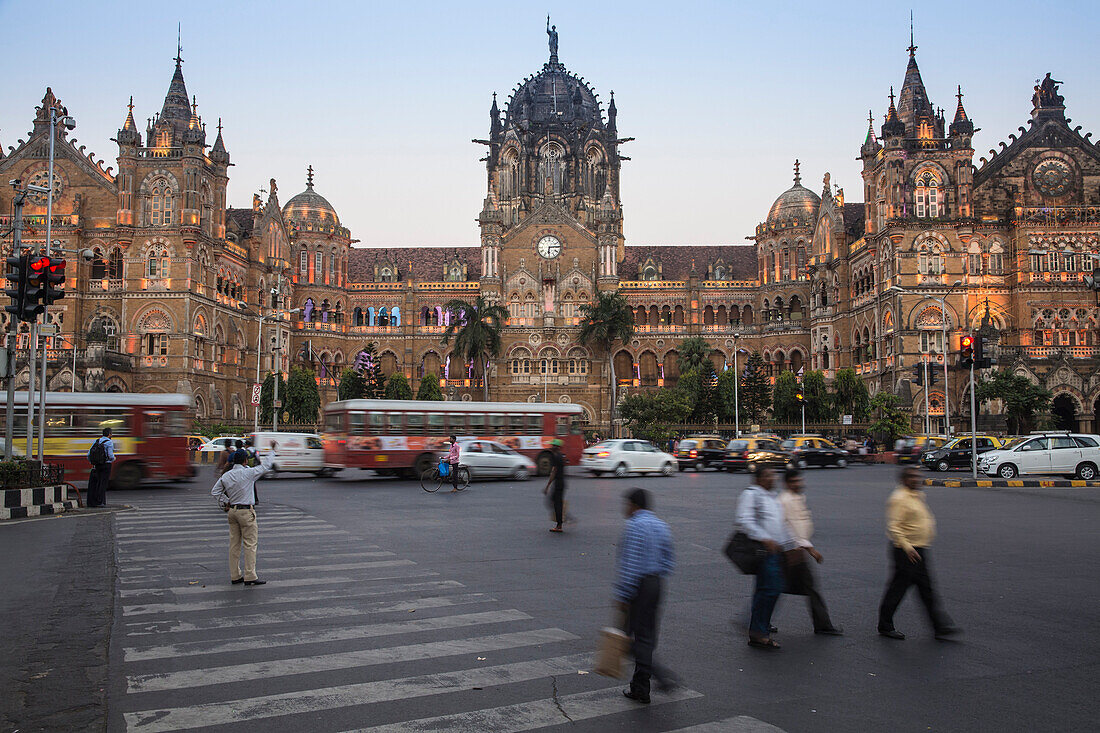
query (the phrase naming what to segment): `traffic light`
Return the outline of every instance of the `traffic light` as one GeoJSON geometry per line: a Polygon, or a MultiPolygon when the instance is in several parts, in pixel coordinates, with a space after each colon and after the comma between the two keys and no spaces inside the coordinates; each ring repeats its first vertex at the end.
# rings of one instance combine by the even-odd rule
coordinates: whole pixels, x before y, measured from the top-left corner
{"type": "Polygon", "coordinates": [[[1084,276],[1084,281],[1089,288],[1095,291],[1100,291],[1100,267],[1098,267],[1093,270],[1091,275],[1084,276]]]}
{"type": "Polygon", "coordinates": [[[26,291],[26,305],[23,311],[29,316],[23,320],[34,321],[44,310],[43,301],[47,287],[50,258],[43,256],[37,256],[32,254],[29,258],[28,271],[28,283],[26,291]]]}
{"type": "Polygon", "coordinates": [[[923,386],[924,366],[918,365],[914,367],[914,378],[911,383],[921,386],[923,386]]]}
{"type": "Polygon", "coordinates": [[[58,285],[63,285],[66,278],[66,260],[63,258],[48,258],[49,263],[44,279],[43,304],[48,306],[65,297],[65,290],[54,287],[58,285]]]}
{"type": "Polygon", "coordinates": [[[974,362],[974,338],[970,335],[965,335],[960,338],[960,344],[959,365],[968,368],[972,366],[974,362]]]}
{"type": "Polygon", "coordinates": [[[804,400],[805,401],[803,392],[800,390],[796,392],[796,398],[799,403],[804,403],[804,400]]]}
{"type": "Polygon", "coordinates": [[[975,367],[981,369],[991,367],[994,362],[992,348],[991,350],[992,342],[990,338],[981,334],[974,340],[975,351],[974,355],[975,363],[975,367]]]}
{"type": "Polygon", "coordinates": [[[12,299],[12,303],[5,307],[6,311],[21,321],[33,322],[44,309],[39,301],[41,290],[38,284],[42,269],[48,266],[40,264],[44,261],[48,263],[48,258],[33,258],[31,255],[5,258],[10,270],[4,276],[9,286],[4,291],[12,299]]]}

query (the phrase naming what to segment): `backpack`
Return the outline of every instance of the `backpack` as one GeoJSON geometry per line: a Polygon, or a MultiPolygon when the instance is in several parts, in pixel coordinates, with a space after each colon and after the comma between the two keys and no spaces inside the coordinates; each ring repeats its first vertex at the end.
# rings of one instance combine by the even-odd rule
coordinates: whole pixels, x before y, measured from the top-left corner
{"type": "Polygon", "coordinates": [[[105,442],[101,439],[97,439],[91,447],[88,454],[88,458],[93,466],[100,466],[108,463],[108,454],[105,442]]]}

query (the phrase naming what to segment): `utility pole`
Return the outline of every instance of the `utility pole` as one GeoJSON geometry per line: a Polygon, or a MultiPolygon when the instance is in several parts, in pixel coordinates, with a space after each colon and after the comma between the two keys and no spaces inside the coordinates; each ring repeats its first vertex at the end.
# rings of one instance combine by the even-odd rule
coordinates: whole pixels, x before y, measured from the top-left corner
{"type": "Polygon", "coordinates": [[[972,360],[970,368],[970,392],[971,414],[971,446],[972,454],[971,458],[972,470],[972,478],[977,479],[977,463],[976,440],[976,404],[975,385],[974,364],[972,360]]]}
{"type": "Polygon", "coordinates": [[[925,435],[931,435],[931,417],[929,411],[929,393],[930,387],[928,369],[928,361],[927,357],[923,360],[924,380],[925,419],[925,435]]]}
{"type": "Polygon", "coordinates": [[[734,360],[735,382],[734,386],[735,394],[735,438],[739,438],[740,434],[739,427],[739,383],[741,376],[738,367],[738,346],[739,334],[734,334],[734,360]]]}
{"type": "MultiPolygon", "coordinates": [[[[11,313],[9,319],[9,333],[7,346],[4,356],[6,367],[7,388],[6,403],[5,438],[4,455],[5,461],[9,461],[13,458],[14,423],[15,363],[14,354],[20,320],[16,313],[11,313]]],[[[16,188],[13,200],[13,207],[14,219],[12,232],[13,236],[12,257],[17,257],[21,256],[22,214],[26,191],[16,188]]]]}

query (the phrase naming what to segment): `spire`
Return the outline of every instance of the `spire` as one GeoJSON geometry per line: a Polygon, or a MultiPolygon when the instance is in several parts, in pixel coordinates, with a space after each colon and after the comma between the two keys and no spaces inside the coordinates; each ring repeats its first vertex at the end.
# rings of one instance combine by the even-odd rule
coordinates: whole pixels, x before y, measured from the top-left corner
{"type": "Polygon", "coordinates": [[[869,109],[868,128],[866,137],[861,149],[862,156],[871,156],[877,153],[881,148],[874,130],[874,120],[872,111],[869,109]]]}
{"type": "Polygon", "coordinates": [[[617,108],[615,104],[614,91],[611,89],[610,96],[610,101],[608,109],[608,130],[614,133],[617,129],[617,108]]]}
{"type": "Polygon", "coordinates": [[[494,91],[492,105],[490,111],[490,136],[494,137],[500,133],[502,128],[501,124],[499,108],[497,102],[497,95],[494,91]]]}
{"type": "Polygon", "coordinates": [[[225,163],[229,161],[229,156],[224,144],[222,133],[222,121],[219,117],[217,127],[218,133],[214,144],[210,152],[211,159],[217,162],[225,163]]]}
{"type": "Polygon", "coordinates": [[[900,120],[897,108],[895,106],[895,97],[893,87],[891,86],[889,95],[890,103],[884,124],[882,128],[882,135],[884,138],[902,136],[905,134],[906,128],[905,124],[900,120]]]}
{"type": "Polygon", "coordinates": [[[127,145],[136,147],[140,145],[140,134],[137,129],[133,114],[133,98],[131,95],[128,105],[128,113],[122,128],[117,132],[116,141],[120,145],[127,145]]]}
{"type": "Polygon", "coordinates": [[[197,113],[197,99],[193,97],[190,107],[190,115],[186,130],[183,135],[179,139],[186,143],[200,144],[205,146],[205,130],[197,113]]]}
{"type": "Polygon", "coordinates": [[[934,117],[934,111],[927,94],[915,57],[916,46],[913,40],[912,25],[911,19],[911,42],[908,48],[909,54],[909,59],[903,84],[898,101],[898,117],[905,123],[907,131],[912,135],[917,129],[917,121],[929,119],[934,117]]]}
{"type": "Polygon", "coordinates": [[[182,71],[182,46],[178,41],[177,48],[177,54],[174,58],[175,64],[174,73],[157,122],[158,126],[163,123],[170,123],[174,133],[173,137],[174,141],[179,140],[179,136],[190,126],[192,111],[182,71]]]}
{"type": "Polygon", "coordinates": [[[800,162],[797,158],[794,163],[794,185],[797,186],[801,185],[800,166],[800,162]]]}
{"type": "Polygon", "coordinates": [[[957,108],[955,114],[954,120],[951,124],[949,130],[951,136],[972,135],[975,131],[974,125],[969,119],[964,108],[962,100],[963,94],[961,91],[961,84],[957,88],[957,108]]]}
{"type": "Polygon", "coordinates": [[[909,54],[911,59],[915,59],[915,51],[917,47],[914,42],[914,33],[913,12],[911,9],[910,28],[910,45],[908,49],[909,54]]]}
{"type": "Polygon", "coordinates": [[[136,131],[136,124],[132,114],[134,106],[132,94],[129,99],[128,108],[128,113],[122,129],[128,131],[136,131]]]}
{"type": "Polygon", "coordinates": [[[310,164],[307,168],[307,189],[312,191],[313,187],[313,169],[310,164]]]}

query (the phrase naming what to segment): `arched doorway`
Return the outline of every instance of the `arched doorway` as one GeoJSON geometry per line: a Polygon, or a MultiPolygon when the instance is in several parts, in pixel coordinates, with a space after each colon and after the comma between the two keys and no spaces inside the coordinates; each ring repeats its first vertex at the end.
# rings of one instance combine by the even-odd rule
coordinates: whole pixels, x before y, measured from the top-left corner
{"type": "Polygon", "coordinates": [[[1077,415],[1077,406],[1076,401],[1070,394],[1062,393],[1055,397],[1052,404],[1052,415],[1056,429],[1075,431],[1079,430],[1079,425],[1077,415]]]}

